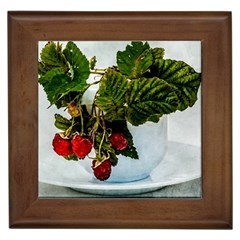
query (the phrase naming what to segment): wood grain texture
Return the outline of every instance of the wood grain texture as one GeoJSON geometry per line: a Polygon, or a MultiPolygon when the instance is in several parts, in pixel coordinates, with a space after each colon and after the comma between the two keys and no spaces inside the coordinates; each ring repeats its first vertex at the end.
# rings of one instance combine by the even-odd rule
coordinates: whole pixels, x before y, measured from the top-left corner
{"type": "Polygon", "coordinates": [[[195,228],[232,229],[232,107],[231,96],[232,92],[231,59],[231,13],[225,12],[111,12],[8,12],[9,83],[9,194],[10,207],[9,211],[11,228],[195,228]],[[133,199],[125,198],[57,199],[38,199],[38,71],[37,67],[38,55],[37,43],[41,40],[185,40],[195,40],[202,41],[202,173],[203,197],[199,199],[133,199]]]}

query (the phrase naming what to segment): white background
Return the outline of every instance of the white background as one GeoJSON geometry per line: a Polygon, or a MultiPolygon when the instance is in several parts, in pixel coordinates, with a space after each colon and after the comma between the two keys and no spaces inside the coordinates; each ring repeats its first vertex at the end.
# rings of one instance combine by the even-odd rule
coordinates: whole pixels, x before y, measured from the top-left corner
{"type": "Polygon", "coordinates": [[[187,0],[171,0],[167,1],[153,0],[143,0],[131,1],[127,0],[115,1],[104,0],[100,1],[94,0],[87,1],[67,0],[50,1],[48,0],[35,1],[15,0],[0,0],[0,20],[1,24],[0,45],[1,70],[0,89],[1,104],[0,139],[1,158],[0,163],[0,187],[1,191],[0,214],[0,238],[8,240],[17,239],[33,240],[48,239],[53,239],[64,240],[77,237],[101,240],[114,239],[161,239],[184,239],[188,240],[209,239],[214,238],[219,240],[232,239],[239,239],[240,229],[240,194],[238,181],[240,181],[239,173],[240,169],[240,148],[238,147],[240,139],[239,135],[240,129],[239,125],[240,119],[239,111],[240,97],[239,91],[240,87],[238,71],[240,62],[239,58],[240,48],[240,2],[236,0],[221,0],[215,1],[203,0],[199,1],[187,0]],[[119,230],[69,230],[65,229],[57,230],[56,229],[50,230],[45,229],[41,230],[25,230],[8,229],[8,155],[7,116],[8,112],[7,105],[7,10],[50,10],[107,11],[190,11],[232,11],[233,17],[233,154],[234,166],[233,170],[234,178],[234,229],[229,231],[215,230],[119,230]]]}

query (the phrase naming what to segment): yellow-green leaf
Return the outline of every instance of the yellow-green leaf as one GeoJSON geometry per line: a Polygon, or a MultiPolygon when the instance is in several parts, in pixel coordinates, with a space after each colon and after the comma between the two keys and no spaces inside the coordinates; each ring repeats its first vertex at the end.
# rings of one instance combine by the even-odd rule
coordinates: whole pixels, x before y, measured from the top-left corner
{"type": "Polygon", "coordinates": [[[200,85],[201,79],[201,74],[196,72],[191,66],[182,61],[178,61],[169,59],[163,60],[165,59],[159,59],[155,64],[152,69],[152,75],[157,76],[160,78],[165,80],[175,91],[178,96],[179,100],[179,104],[178,109],[182,111],[189,107],[193,106],[197,99],[197,95],[198,89],[200,85]]]}
{"type": "Polygon", "coordinates": [[[145,78],[137,79],[131,81],[129,85],[128,92],[126,96],[127,107],[126,112],[126,117],[129,122],[136,126],[144,123],[147,121],[152,121],[156,122],[158,118],[164,114],[168,114],[176,111],[179,103],[178,98],[176,94],[170,85],[163,80],[155,77],[149,79],[145,78]]]}
{"type": "Polygon", "coordinates": [[[120,120],[124,120],[125,118],[125,105],[124,107],[125,99],[125,95],[127,90],[128,82],[125,76],[122,75],[122,74],[111,69],[109,69],[103,76],[101,80],[101,84],[96,98],[96,103],[97,107],[104,111],[106,115],[105,114],[105,119],[109,121],[120,120]]]}

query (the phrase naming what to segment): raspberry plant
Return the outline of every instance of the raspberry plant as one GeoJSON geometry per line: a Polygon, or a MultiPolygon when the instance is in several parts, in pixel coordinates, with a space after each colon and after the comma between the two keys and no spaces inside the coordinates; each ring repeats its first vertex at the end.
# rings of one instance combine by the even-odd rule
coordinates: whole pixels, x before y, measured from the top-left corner
{"type": "Polygon", "coordinates": [[[197,94],[201,80],[201,75],[185,62],[169,59],[164,59],[164,48],[151,48],[147,42],[131,42],[124,51],[118,51],[116,57],[117,65],[102,69],[95,68],[97,60],[95,56],[88,60],[74,42],[68,42],[63,50],[61,43],[49,42],[42,50],[38,64],[39,74],[39,83],[43,86],[50,104],[60,108],[68,109],[69,119],[55,113],[55,126],[62,131],[54,141],[54,151],[68,160],[79,160],[79,151],[83,160],[93,147],[95,154],[93,161],[93,171],[99,180],[106,180],[110,175],[111,170],[109,165],[109,161],[113,167],[117,164],[119,154],[138,160],[137,150],[134,145],[132,136],[127,126],[127,121],[136,127],[148,121],[158,122],[162,115],[184,110],[193,106],[197,99],[197,94]],[[100,85],[92,103],[91,112],[82,102],[82,98],[88,88],[95,83],[100,85]],[[91,74],[97,74],[101,76],[100,80],[90,83],[86,82],[91,74]],[[73,151],[69,150],[68,144],[74,144],[73,151]],[[106,160],[108,163],[98,167],[106,160]],[[101,175],[105,170],[109,173],[101,175]],[[106,164],[107,170],[103,168],[106,164]]]}

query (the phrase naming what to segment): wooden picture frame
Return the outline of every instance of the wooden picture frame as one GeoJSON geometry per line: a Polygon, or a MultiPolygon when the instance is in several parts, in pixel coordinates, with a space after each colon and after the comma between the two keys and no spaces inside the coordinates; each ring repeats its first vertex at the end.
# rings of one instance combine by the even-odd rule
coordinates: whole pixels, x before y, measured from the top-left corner
{"type": "Polygon", "coordinates": [[[232,146],[231,69],[232,65],[231,32],[231,12],[226,12],[8,12],[9,87],[9,217],[9,224],[11,228],[197,228],[232,229],[232,146]],[[197,40],[202,42],[202,193],[202,198],[193,199],[177,198],[172,199],[150,198],[61,198],[44,199],[38,198],[38,70],[37,66],[38,58],[38,41],[59,40],[197,40]]]}

